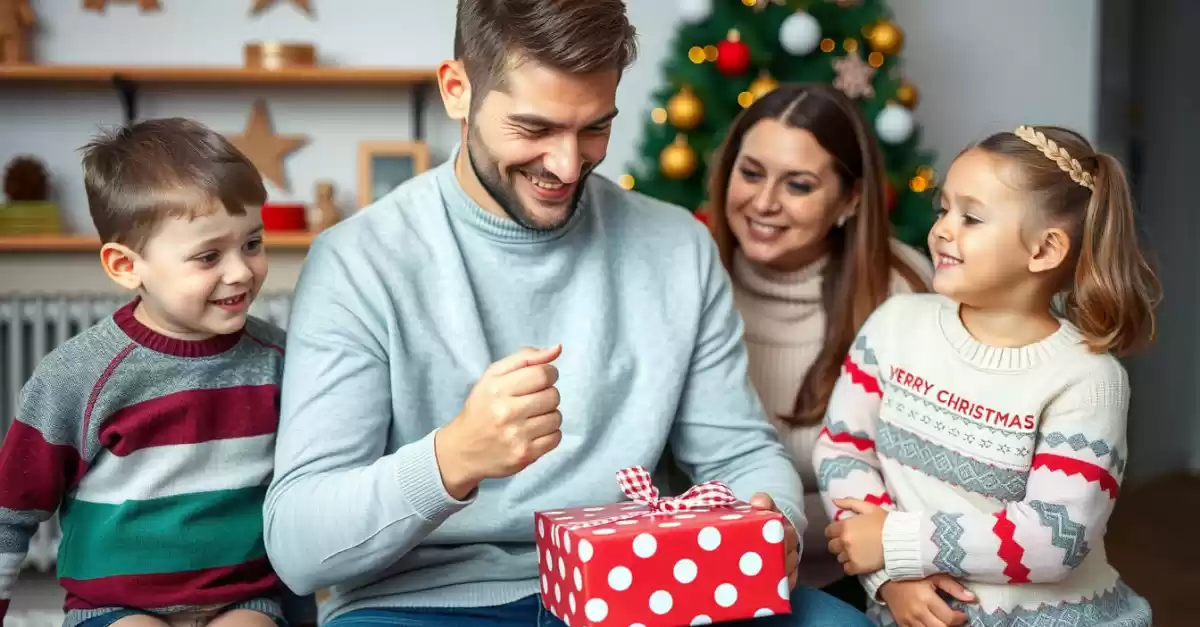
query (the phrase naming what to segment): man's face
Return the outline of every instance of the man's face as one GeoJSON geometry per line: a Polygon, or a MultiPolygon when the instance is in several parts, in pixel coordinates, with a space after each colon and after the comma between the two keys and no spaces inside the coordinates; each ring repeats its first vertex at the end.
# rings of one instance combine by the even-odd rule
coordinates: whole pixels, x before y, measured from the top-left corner
{"type": "Polygon", "coordinates": [[[510,218],[528,229],[549,230],[561,227],[575,212],[587,176],[605,157],[613,119],[616,115],[615,98],[620,73],[614,70],[589,74],[567,74],[527,61],[507,71],[504,90],[491,90],[469,114],[466,147],[470,164],[483,188],[510,218]]]}

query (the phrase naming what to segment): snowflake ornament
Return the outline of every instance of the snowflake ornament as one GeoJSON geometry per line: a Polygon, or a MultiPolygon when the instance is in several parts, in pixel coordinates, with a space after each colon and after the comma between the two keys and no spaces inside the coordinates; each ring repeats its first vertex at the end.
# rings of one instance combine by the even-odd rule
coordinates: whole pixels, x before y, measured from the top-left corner
{"type": "Polygon", "coordinates": [[[873,86],[873,81],[876,70],[863,61],[857,50],[832,62],[837,75],[833,82],[834,87],[842,91],[850,98],[874,97],[875,92],[873,86]]]}

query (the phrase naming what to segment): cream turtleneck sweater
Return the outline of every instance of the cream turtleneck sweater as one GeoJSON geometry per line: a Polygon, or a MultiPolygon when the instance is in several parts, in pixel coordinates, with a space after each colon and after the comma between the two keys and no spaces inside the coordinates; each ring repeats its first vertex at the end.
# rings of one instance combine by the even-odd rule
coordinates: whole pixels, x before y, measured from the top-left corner
{"type": "MultiPolygon", "coordinates": [[[[749,373],[767,412],[802,479],[806,491],[805,506],[808,523],[804,538],[800,584],[822,587],[844,576],[841,567],[828,551],[824,531],[829,522],[819,497],[813,466],[813,450],[821,425],[798,427],[780,420],[779,416],[791,413],[802,380],[821,349],[824,337],[825,316],[821,301],[821,275],[826,262],[824,258],[796,271],[778,272],[752,263],[737,250],[734,255],[731,272],[736,305],[744,321],[749,360],[749,373]]],[[[932,266],[924,255],[897,241],[892,241],[893,250],[928,283],[932,281],[932,266]]],[[[893,293],[912,291],[906,280],[894,270],[890,286],[893,293]]]]}

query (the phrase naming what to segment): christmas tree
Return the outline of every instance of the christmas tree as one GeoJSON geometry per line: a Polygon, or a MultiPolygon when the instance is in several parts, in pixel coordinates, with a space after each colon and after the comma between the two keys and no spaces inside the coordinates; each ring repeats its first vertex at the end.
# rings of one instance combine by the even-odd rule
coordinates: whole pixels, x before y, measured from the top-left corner
{"type": "Polygon", "coordinates": [[[903,77],[899,55],[905,37],[883,0],[677,0],[683,24],[674,39],[664,66],[667,83],[652,95],[652,110],[641,139],[640,158],[620,180],[622,186],[697,211],[706,201],[706,165],[737,114],[781,82],[828,82],[854,98],[875,130],[889,175],[888,200],[896,237],[922,249],[932,221],[930,190],[933,186],[932,153],[920,149],[920,133],[911,115],[918,102],[918,88],[903,77]]]}

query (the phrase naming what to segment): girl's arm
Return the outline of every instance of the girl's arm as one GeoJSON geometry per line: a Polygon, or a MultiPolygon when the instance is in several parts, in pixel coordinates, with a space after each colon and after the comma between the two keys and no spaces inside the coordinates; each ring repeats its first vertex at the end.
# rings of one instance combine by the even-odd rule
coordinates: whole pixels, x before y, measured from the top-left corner
{"type": "MultiPolygon", "coordinates": [[[[825,509],[833,521],[853,516],[853,512],[838,508],[832,501],[847,498],[860,499],[892,510],[892,501],[880,472],[880,463],[875,451],[876,424],[882,399],[882,390],[875,350],[889,303],[885,303],[867,320],[845,359],[841,375],[835,385],[828,407],[824,424],[814,448],[813,459],[819,489],[825,509]]],[[[878,588],[890,578],[881,570],[861,577],[868,596],[874,599],[878,588]]]]}
{"type": "Polygon", "coordinates": [[[1023,500],[1006,504],[998,513],[933,511],[889,512],[883,528],[886,574],[893,579],[915,579],[942,572],[963,580],[1006,584],[1061,581],[1082,563],[1092,548],[1100,543],[1122,481],[1126,452],[1126,424],[1129,390],[1127,374],[1115,359],[1108,359],[1100,370],[1063,393],[1043,414],[1023,500]]]}

